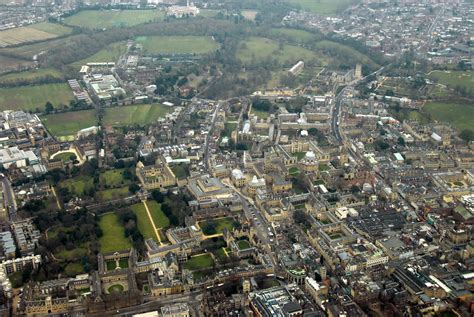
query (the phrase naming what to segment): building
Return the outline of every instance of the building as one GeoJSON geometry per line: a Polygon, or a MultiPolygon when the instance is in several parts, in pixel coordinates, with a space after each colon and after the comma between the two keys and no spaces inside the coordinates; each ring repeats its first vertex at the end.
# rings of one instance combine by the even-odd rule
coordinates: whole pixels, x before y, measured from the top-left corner
{"type": "Polygon", "coordinates": [[[298,75],[303,71],[304,67],[304,62],[302,61],[298,61],[288,72],[289,75],[297,76],[298,75]]]}
{"type": "Polygon", "coordinates": [[[168,187],[175,186],[177,181],[176,176],[166,162],[165,158],[159,157],[156,161],[154,165],[146,166],[140,161],[136,166],[136,174],[140,181],[142,185],[142,187],[148,190],[153,189],[159,189],[168,187]]]}
{"type": "Polygon", "coordinates": [[[207,176],[201,176],[201,177],[189,180],[187,187],[188,190],[195,199],[199,201],[214,199],[227,198],[231,196],[231,191],[227,187],[226,188],[218,178],[211,178],[207,176]]]}
{"type": "Polygon", "coordinates": [[[0,149],[0,163],[3,167],[3,168],[7,169],[13,164],[20,168],[25,166],[37,164],[39,161],[38,157],[31,151],[26,151],[22,150],[15,146],[16,147],[12,147],[4,149],[0,149]]]}
{"type": "Polygon", "coordinates": [[[231,174],[231,179],[234,185],[239,188],[245,186],[246,179],[243,173],[240,169],[234,169],[231,174]]]}
{"type": "Polygon", "coordinates": [[[279,286],[273,287],[263,290],[249,293],[250,302],[250,306],[255,316],[262,317],[291,317],[302,316],[303,312],[302,308],[296,301],[286,288],[279,286]]]}
{"type": "Polygon", "coordinates": [[[32,256],[27,256],[4,261],[1,264],[6,274],[10,274],[16,272],[22,272],[25,267],[30,266],[34,269],[38,268],[38,267],[41,262],[41,256],[39,255],[30,255],[32,256]]]}
{"type": "Polygon", "coordinates": [[[161,308],[161,313],[163,317],[189,317],[190,315],[190,311],[188,305],[185,303],[176,303],[174,304],[169,304],[162,307],[161,308]]]}

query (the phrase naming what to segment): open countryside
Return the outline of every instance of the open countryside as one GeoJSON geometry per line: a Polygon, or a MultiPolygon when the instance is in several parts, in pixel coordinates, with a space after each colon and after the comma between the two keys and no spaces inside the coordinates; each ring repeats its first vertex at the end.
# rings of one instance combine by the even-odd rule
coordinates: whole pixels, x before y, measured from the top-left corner
{"type": "Polygon", "coordinates": [[[155,36],[151,37],[137,37],[137,43],[142,44],[145,52],[152,55],[157,54],[202,54],[211,52],[217,49],[219,46],[211,37],[195,36],[155,36]]]}
{"type": "Polygon", "coordinates": [[[93,29],[98,29],[118,27],[127,27],[162,20],[164,15],[164,11],[154,10],[117,10],[85,10],[66,18],[65,23],[69,25],[93,29]]]}

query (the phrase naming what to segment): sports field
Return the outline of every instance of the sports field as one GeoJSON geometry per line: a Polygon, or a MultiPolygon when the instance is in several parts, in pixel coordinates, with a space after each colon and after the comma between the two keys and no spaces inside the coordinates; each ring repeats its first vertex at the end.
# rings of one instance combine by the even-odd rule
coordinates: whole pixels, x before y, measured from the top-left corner
{"type": "Polygon", "coordinates": [[[89,62],[116,62],[120,56],[127,52],[126,42],[118,42],[109,45],[95,54],[84,59],[75,62],[72,64],[78,66],[83,65],[89,62]]]}
{"type": "Polygon", "coordinates": [[[74,111],[62,113],[47,115],[41,117],[42,121],[51,134],[58,137],[74,136],[79,130],[93,126],[97,125],[97,121],[94,110],[84,110],[80,111],[74,111]]]}
{"type": "Polygon", "coordinates": [[[452,87],[461,86],[459,87],[464,87],[468,89],[474,89],[474,72],[470,71],[432,71],[428,77],[432,79],[437,81],[438,83],[452,87]]]}
{"type": "Polygon", "coordinates": [[[353,4],[360,2],[360,0],[289,0],[290,3],[297,5],[299,5],[302,9],[316,13],[323,14],[332,14],[337,13],[343,11],[353,4]]]}
{"type": "Polygon", "coordinates": [[[215,50],[220,46],[211,37],[201,36],[143,36],[136,39],[137,42],[143,45],[143,49],[146,54],[197,54],[205,54],[215,50]]]}
{"type": "Polygon", "coordinates": [[[105,111],[104,122],[106,125],[119,126],[140,125],[144,125],[149,124],[155,122],[160,118],[164,117],[167,113],[172,111],[173,108],[159,104],[145,104],[141,105],[133,105],[127,106],[106,108],[105,111]]]}
{"type": "Polygon", "coordinates": [[[131,244],[129,240],[125,236],[124,229],[119,222],[118,216],[114,213],[109,213],[102,216],[99,224],[103,234],[99,241],[101,246],[101,252],[105,253],[109,252],[125,250],[131,248],[131,244]]]}
{"type": "Polygon", "coordinates": [[[47,22],[43,22],[37,24],[16,28],[11,29],[3,31],[0,31],[0,47],[3,47],[11,45],[15,45],[29,42],[46,40],[60,36],[69,34],[73,31],[71,28],[60,25],[47,22]]]}
{"type": "Polygon", "coordinates": [[[16,73],[12,73],[0,76],[0,84],[19,81],[31,81],[36,80],[47,77],[52,77],[62,79],[63,75],[58,70],[50,68],[43,68],[45,69],[40,69],[20,72],[16,73]]]}
{"type": "Polygon", "coordinates": [[[44,112],[46,102],[51,102],[55,108],[56,107],[62,104],[64,105],[68,104],[74,98],[70,87],[65,83],[58,83],[54,84],[50,84],[30,86],[24,86],[12,88],[0,88],[0,110],[5,110],[9,109],[16,110],[22,110],[35,111],[38,109],[44,112]]]}
{"type": "Polygon", "coordinates": [[[164,15],[164,11],[154,10],[85,10],[66,18],[64,22],[68,25],[82,27],[92,29],[98,29],[120,27],[129,27],[150,22],[163,20],[164,15]]]}
{"type": "Polygon", "coordinates": [[[242,43],[241,42],[236,57],[245,63],[250,63],[259,62],[270,59],[276,59],[279,65],[287,67],[291,67],[300,60],[302,60],[306,63],[311,62],[316,65],[326,65],[330,59],[327,56],[301,47],[290,45],[283,45],[280,50],[279,43],[270,39],[258,37],[252,37],[242,43]]]}
{"type": "Polygon", "coordinates": [[[455,104],[451,103],[429,102],[422,109],[423,112],[429,113],[432,117],[434,119],[441,122],[446,122],[451,124],[455,127],[459,129],[473,129],[474,125],[474,104],[455,104]]]}

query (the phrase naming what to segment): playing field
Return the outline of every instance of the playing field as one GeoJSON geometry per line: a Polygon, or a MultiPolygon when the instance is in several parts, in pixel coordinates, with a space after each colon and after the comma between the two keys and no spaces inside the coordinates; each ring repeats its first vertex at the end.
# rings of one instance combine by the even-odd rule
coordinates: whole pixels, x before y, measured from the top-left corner
{"type": "Polygon", "coordinates": [[[459,129],[473,129],[474,125],[474,104],[459,104],[447,103],[429,102],[422,108],[423,112],[427,112],[436,120],[442,122],[446,122],[451,124],[455,127],[459,129]]]}
{"type": "Polygon", "coordinates": [[[152,54],[150,55],[159,54],[205,54],[215,50],[220,46],[211,37],[201,36],[143,36],[136,39],[137,42],[143,45],[143,49],[146,54],[152,54]]]}
{"type": "Polygon", "coordinates": [[[140,125],[144,125],[156,122],[159,118],[163,118],[167,113],[172,111],[174,108],[158,104],[145,104],[143,105],[133,105],[127,106],[106,108],[105,111],[104,122],[106,125],[119,126],[140,125]]]}
{"type": "Polygon", "coordinates": [[[5,110],[9,109],[16,110],[22,110],[35,111],[38,109],[44,111],[46,102],[51,102],[56,107],[62,104],[64,105],[68,104],[74,98],[70,88],[67,84],[59,83],[57,84],[50,84],[30,86],[24,86],[12,88],[0,88],[0,110],[5,110]]]}
{"type": "Polygon", "coordinates": [[[459,87],[464,87],[468,89],[474,89],[474,72],[470,71],[434,71],[429,74],[429,78],[437,81],[438,83],[452,87],[461,86],[459,87]]]}
{"type": "Polygon", "coordinates": [[[211,254],[207,253],[203,254],[191,257],[184,265],[185,268],[189,270],[196,270],[209,268],[213,266],[214,262],[213,258],[212,258],[211,254]]]}
{"type": "Polygon", "coordinates": [[[55,136],[60,137],[74,136],[79,130],[93,126],[97,125],[97,121],[94,110],[85,110],[81,111],[74,111],[43,116],[40,118],[45,125],[49,132],[55,136]]]}
{"type": "Polygon", "coordinates": [[[0,32],[0,47],[19,44],[36,41],[40,41],[49,39],[64,35],[70,34],[73,30],[71,28],[60,25],[47,22],[43,22],[23,27],[15,28],[3,31],[0,32]]]}
{"type": "Polygon", "coordinates": [[[115,213],[109,213],[102,216],[99,224],[103,234],[99,241],[101,246],[101,252],[105,253],[109,252],[125,250],[129,249],[131,246],[130,240],[126,238],[124,233],[124,229],[120,223],[118,218],[115,213]]]}
{"type": "Polygon", "coordinates": [[[0,76],[0,84],[3,84],[11,82],[22,81],[32,81],[47,77],[53,77],[59,79],[63,79],[63,75],[58,70],[50,68],[40,69],[28,71],[25,71],[16,73],[12,73],[0,76]]]}
{"type": "Polygon", "coordinates": [[[246,63],[252,63],[259,62],[270,59],[275,59],[280,66],[290,67],[297,63],[300,59],[306,63],[311,62],[315,65],[326,65],[330,61],[328,57],[318,53],[301,47],[290,45],[284,45],[280,48],[277,42],[266,38],[252,37],[251,38],[241,43],[237,53],[237,58],[246,63]]]}
{"type": "Polygon", "coordinates": [[[360,2],[360,0],[289,0],[289,2],[300,6],[302,9],[316,13],[323,14],[331,14],[343,11],[353,4],[360,2]]]}
{"type": "Polygon", "coordinates": [[[83,65],[89,62],[116,62],[120,56],[127,52],[126,42],[118,42],[109,45],[95,54],[82,60],[77,61],[71,64],[74,65],[83,65]]]}
{"type": "Polygon", "coordinates": [[[164,11],[154,10],[85,10],[66,18],[64,22],[68,25],[82,27],[92,29],[98,29],[118,27],[128,27],[151,22],[163,20],[164,15],[164,11]]]}

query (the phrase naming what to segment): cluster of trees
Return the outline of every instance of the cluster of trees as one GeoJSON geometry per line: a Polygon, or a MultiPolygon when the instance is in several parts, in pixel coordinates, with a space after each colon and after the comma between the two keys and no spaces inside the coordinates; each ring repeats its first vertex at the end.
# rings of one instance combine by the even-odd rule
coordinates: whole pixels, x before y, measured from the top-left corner
{"type": "Polygon", "coordinates": [[[170,224],[176,226],[184,226],[185,217],[189,215],[190,213],[187,202],[191,199],[184,194],[180,193],[176,194],[169,192],[168,191],[165,195],[158,190],[153,190],[151,194],[152,194],[152,198],[161,204],[161,209],[168,218],[170,220],[170,224]]]}
{"type": "Polygon", "coordinates": [[[28,79],[20,78],[13,80],[1,81],[0,84],[0,88],[11,88],[29,85],[38,85],[54,83],[61,83],[65,81],[63,80],[65,79],[50,75],[46,75],[44,76],[32,79],[28,79]]]}
{"type": "Polygon", "coordinates": [[[293,219],[295,222],[296,223],[300,225],[306,229],[308,229],[311,227],[311,223],[309,217],[303,210],[298,209],[294,211],[293,215],[293,219]]]}
{"type": "Polygon", "coordinates": [[[144,253],[145,249],[144,244],[144,239],[138,228],[138,224],[136,215],[133,211],[129,209],[118,211],[118,216],[120,222],[125,229],[125,237],[126,237],[132,240],[133,246],[140,254],[144,253]]]}

